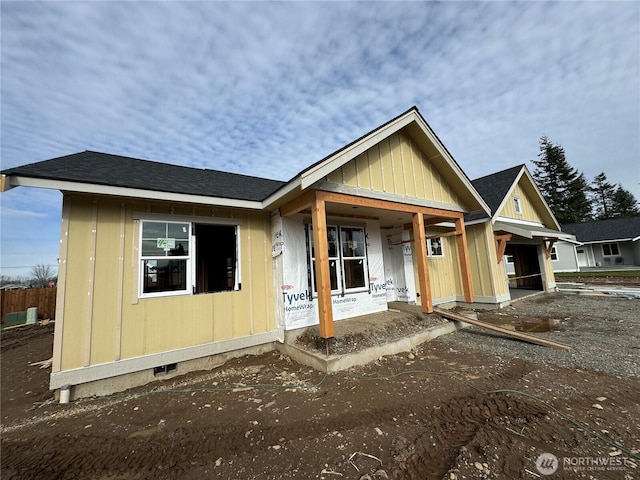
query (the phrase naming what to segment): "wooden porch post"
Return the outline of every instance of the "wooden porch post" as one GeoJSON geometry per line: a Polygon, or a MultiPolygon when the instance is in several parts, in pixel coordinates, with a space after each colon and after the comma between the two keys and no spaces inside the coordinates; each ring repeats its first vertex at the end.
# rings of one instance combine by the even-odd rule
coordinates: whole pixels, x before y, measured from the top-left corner
{"type": "Polygon", "coordinates": [[[457,245],[461,270],[461,277],[465,301],[469,303],[473,303],[474,299],[471,273],[466,234],[463,217],[460,217],[455,219],[455,225],[457,234],[457,245]]]}
{"type": "Polygon", "coordinates": [[[413,213],[413,228],[416,257],[418,268],[419,286],[420,290],[422,313],[433,313],[433,304],[431,295],[426,242],[426,237],[424,223],[424,218],[422,213],[413,213]]]}
{"type": "Polygon", "coordinates": [[[319,321],[319,329],[321,337],[327,339],[334,337],[334,328],[331,298],[331,288],[329,268],[328,246],[325,201],[316,197],[311,206],[312,212],[312,226],[314,246],[315,262],[316,284],[318,295],[319,321]]]}

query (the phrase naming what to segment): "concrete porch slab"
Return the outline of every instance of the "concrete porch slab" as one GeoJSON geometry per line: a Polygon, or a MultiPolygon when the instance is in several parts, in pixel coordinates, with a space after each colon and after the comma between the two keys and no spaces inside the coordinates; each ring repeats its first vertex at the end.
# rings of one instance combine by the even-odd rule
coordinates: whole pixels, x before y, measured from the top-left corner
{"type": "Polygon", "coordinates": [[[446,320],[435,314],[421,314],[419,306],[392,302],[388,311],[335,322],[335,335],[337,340],[352,335],[364,346],[358,347],[350,346],[349,351],[334,353],[323,351],[322,346],[324,340],[319,337],[317,326],[287,333],[284,344],[279,345],[280,351],[296,361],[320,371],[330,373],[344,370],[372,362],[383,356],[409,352],[417,346],[427,341],[468,326],[469,324],[446,320]],[[399,331],[389,335],[388,331],[398,324],[402,325],[399,331]],[[385,333],[389,338],[385,340],[385,333]],[[305,341],[299,341],[305,337],[305,341]],[[312,340],[316,340],[315,346],[312,340]]]}

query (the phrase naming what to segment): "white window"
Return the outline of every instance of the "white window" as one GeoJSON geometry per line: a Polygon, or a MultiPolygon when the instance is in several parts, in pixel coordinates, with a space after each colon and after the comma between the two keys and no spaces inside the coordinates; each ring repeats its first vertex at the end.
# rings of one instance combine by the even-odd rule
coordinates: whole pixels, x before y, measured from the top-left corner
{"type": "Polygon", "coordinates": [[[208,293],[240,289],[238,263],[237,225],[225,225],[156,220],[141,220],[140,255],[140,297],[153,297],[182,294],[208,293]]]}
{"type": "Polygon", "coordinates": [[[142,225],[141,248],[141,296],[171,293],[188,293],[190,288],[190,272],[191,260],[190,253],[191,225],[187,223],[144,221],[142,225]]]}
{"type": "Polygon", "coordinates": [[[428,256],[433,257],[444,257],[443,245],[443,241],[441,237],[437,237],[435,238],[431,238],[427,240],[427,248],[428,256]]]}
{"type": "Polygon", "coordinates": [[[522,214],[522,208],[521,201],[520,197],[515,196],[513,197],[514,205],[514,209],[516,214],[522,214]]]}
{"type": "Polygon", "coordinates": [[[558,260],[558,256],[556,246],[552,246],[551,252],[550,253],[550,257],[552,261],[556,261],[558,260]]]}
{"type": "Polygon", "coordinates": [[[618,243],[603,243],[602,246],[603,255],[606,256],[612,256],[619,255],[618,243]]]}
{"type": "Polygon", "coordinates": [[[510,254],[505,254],[504,257],[506,258],[506,262],[510,264],[513,264],[514,262],[514,256],[510,254]]]}
{"type": "MultiPolygon", "coordinates": [[[[369,285],[367,261],[366,234],[364,228],[347,226],[327,226],[328,253],[331,290],[333,294],[348,293],[368,290],[369,285]]],[[[315,254],[312,227],[308,227],[308,246],[310,278],[313,293],[317,293],[317,286],[315,268],[315,254]]]]}

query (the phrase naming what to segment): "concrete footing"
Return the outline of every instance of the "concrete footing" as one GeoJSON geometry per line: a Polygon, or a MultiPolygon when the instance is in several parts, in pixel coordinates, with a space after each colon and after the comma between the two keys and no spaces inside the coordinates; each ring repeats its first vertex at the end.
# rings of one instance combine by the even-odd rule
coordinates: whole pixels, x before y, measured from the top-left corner
{"type": "Polygon", "coordinates": [[[330,373],[344,370],[356,366],[364,365],[385,356],[409,352],[418,345],[442,335],[451,333],[461,328],[465,328],[470,325],[462,322],[449,322],[449,323],[432,327],[421,332],[407,336],[386,344],[367,348],[352,353],[336,355],[326,355],[319,351],[313,351],[301,348],[292,341],[278,346],[282,353],[288,356],[297,362],[311,367],[320,371],[330,373]]]}

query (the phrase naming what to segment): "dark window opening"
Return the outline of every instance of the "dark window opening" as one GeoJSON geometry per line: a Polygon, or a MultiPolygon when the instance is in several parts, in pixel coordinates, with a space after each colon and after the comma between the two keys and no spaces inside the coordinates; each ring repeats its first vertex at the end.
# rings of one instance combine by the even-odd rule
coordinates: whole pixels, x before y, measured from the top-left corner
{"type": "Polygon", "coordinates": [[[237,245],[236,238],[236,226],[231,226],[200,224],[195,224],[196,252],[196,278],[195,293],[207,293],[234,290],[236,285],[237,245]]]}

